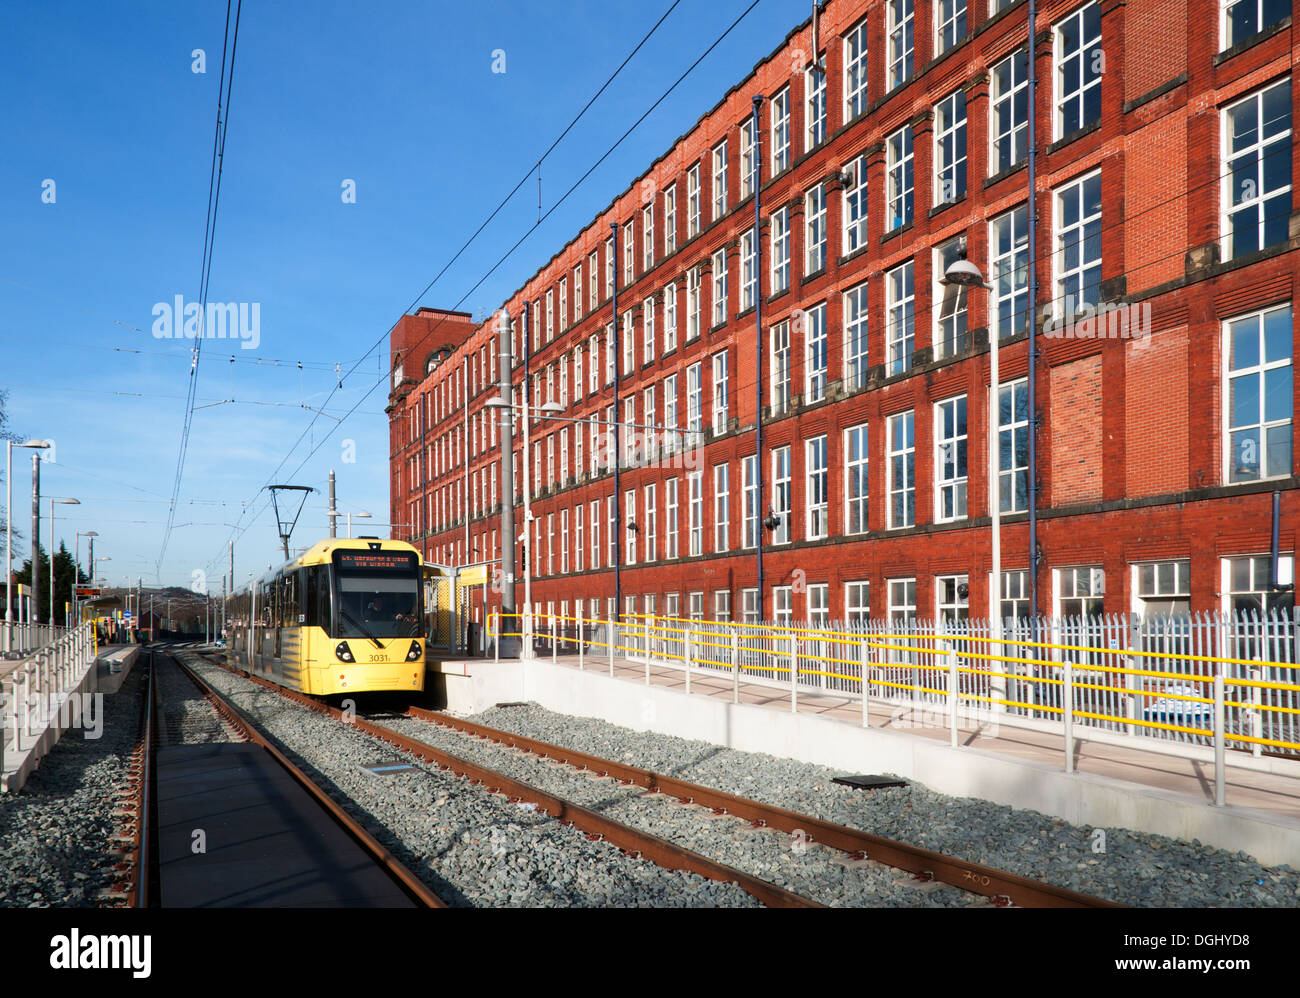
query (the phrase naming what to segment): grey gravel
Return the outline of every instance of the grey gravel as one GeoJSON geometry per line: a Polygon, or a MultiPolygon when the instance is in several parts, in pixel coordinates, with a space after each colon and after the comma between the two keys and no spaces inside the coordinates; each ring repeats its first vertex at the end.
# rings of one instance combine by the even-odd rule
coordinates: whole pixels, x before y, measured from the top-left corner
{"type": "MultiPolygon", "coordinates": [[[[597,719],[558,714],[532,705],[490,709],[472,718],[481,723],[677,777],[1010,872],[1136,907],[1300,907],[1300,872],[1290,866],[1265,867],[1246,854],[1120,828],[1097,829],[979,799],[949,797],[912,782],[904,787],[859,792],[830,782],[840,771],[760,753],[743,752],[708,743],[622,728],[597,719]]],[[[870,886],[844,893],[844,903],[866,903],[870,886]]],[[[795,865],[788,860],[781,868],[787,872],[795,865]]],[[[814,881],[822,875],[808,871],[814,881]]]]}
{"type": "Polygon", "coordinates": [[[222,743],[242,740],[197,686],[169,658],[159,655],[155,662],[155,702],[159,724],[158,745],[169,745],[209,743],[222,743]]]}
{"type": "Polygon", "coordinates": [[[683,805],[672,798],[554,762],[428,722],[399,717],[375,717],[377,723],[580,804],[614,820],[647,831],[714,860],[830,906],[877,907],[955,907],[988,904],[984,898],[939,883],[921,884],[908,874],[874,862],[853,860],[843,853],[792,834],[751,826],[748,822],[694,805],[683,805]]]}
{"type": "Polygon", "coordinates": [[[758,907],[756,900],[735,885],[712,882],[692,874],[665,870],[645,860],[628,856],[607,843],[590,841],[579,831],[407,755],[389,745],[296,704],[184,651],[178,656],[250,717],[349,811],[363,820],[375,835],[452,906],[758,907]],[[408,762],[413,768],[379,775],[364,767],[389,761],[408,762]]]}
{"type": "Polygon", "coordinates": [[[66,731],[19,792],[0,795],[0,907],[116,907],[124,900],[111,892],[119,877],[113,868],[122,858],[111,837],[120,829],[113,810],[127,797],[129,767],[139,728],[142,670],[136,668],[128,675],[117,693],[103,696],[104,724],[100,738],[85,738],[81,730],[66,731]]]}

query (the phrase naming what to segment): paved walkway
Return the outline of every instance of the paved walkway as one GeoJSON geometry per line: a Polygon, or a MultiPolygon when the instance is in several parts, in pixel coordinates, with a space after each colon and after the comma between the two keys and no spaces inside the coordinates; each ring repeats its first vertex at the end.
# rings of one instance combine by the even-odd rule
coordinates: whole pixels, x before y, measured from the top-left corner
{"type": "MultiPolygon", "coordinates": [[[[1214,798],[1214,763],[1128,747],[1085,741],[1087,729],[1076,726],[1076,770],[1201,798],[1212,805],[1214,798]]],[[[1300,820],[1300,760],[1294,777],[1261,772],[1231,765],[1235,752],[1229,751],[1226,784],[1227,806],[1248,807],[1300,820]]],[[[970,726],[959,730],[959,744],[1064,770],[1064,736],[1001,724],[996,730],[979,731],[970,726]]],[[[870,727],[890,729],[948,744],[950,736],[946,716],[902,707],[871,704],[868,721],[870,727]]],[[[816,714],[849,724],[863,724],[860,699],[799,690],[798,712],[816,714]]],[[[738,692],[739,702],[790,711],[790,690],[741,680],[738,692]]],[[[691,670],[690,693],[730,701],[734,694],[732,676],[691,670]]],[[[686,675],[683,669],[651,665],[648,671],[650,684],[686,692],[686,675]]],[[[644,662],[615,657],[614,677],[645,684],[648,670],[644,662]]],[[[585,668],[609,675],[609,657],[586,657],[585,668]]],[[[578,669],[577,654],[557,656],[555,663],[578,669]]],[[[475,661],[490,668],[492,659],[470,659],[466,662],[472,675],[475,661]]],[[[542,660],[551,661],[551,656],[539,655],[542,660]]]]}

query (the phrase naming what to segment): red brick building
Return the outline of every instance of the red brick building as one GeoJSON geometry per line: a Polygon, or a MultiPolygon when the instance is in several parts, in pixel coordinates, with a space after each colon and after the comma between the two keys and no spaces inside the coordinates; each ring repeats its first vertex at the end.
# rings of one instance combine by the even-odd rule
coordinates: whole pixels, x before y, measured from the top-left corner
{"type": "MultiPolygon", "coordinates": [[[[999,455],[1005,614],[1027,612],[1030,562],[1028,515],[1028,328],[1037,329],[1038,602],[1042,613],[1214,610],[1278,599],[1268,588],[1272,492],[1281,490],[1282,582],[1288,582],[1299,506],[1291,435],[1295,406],[1293,313],[1300,231],[1292,197],[1295,35],[1289,5],[1272,0],[1061,0],[1039,4],[1034,41],[1036,298],[1029,314],[1027,0],[925,3],[908,0],[826,0],[816,24],[821,70],[812,67],[813,23],[803,23],[501,306],[514,318],[516,362],[528,329],[531,402],[556,401],[571,419],[614,417],[613,363],[620,365],[618,420],[683,432],[634,431],[617,495],[598,424],[542,419],[531,424],[532,454],[515,453],[516,489],[526,460],[533,483],[533,600],[558,612],[609,612],[614,594],[612,542],[618,541],[625,606],[671,614],[825,619],[989,613],[992,604],[988,451],[990,330],[1001,336],[999,455]],[[945,308],[939,277],[964,248],[993,286],[945,308]],[[612,356],[612,223],[616,226],[620,357],[612,356]],[[754,148],[761,160],[761,265],[755,266],[754,148]],[[755,421],[761,393],[763,494],[755,497],[755,421]],[[763,531],[765,588],[757,604],[754,532],[763,531]],[[763,95],[757,144],[751,130],[752,96],[763,95]],[[619,537],[611,537],[612,502],[623,504],[619,537]]],[[[495,324],[421,308],[394,331],[391,418],[392,517],[433,562],[466,564],[499,556],[500,444],[486,400],[497,395],[495,324]]]]}

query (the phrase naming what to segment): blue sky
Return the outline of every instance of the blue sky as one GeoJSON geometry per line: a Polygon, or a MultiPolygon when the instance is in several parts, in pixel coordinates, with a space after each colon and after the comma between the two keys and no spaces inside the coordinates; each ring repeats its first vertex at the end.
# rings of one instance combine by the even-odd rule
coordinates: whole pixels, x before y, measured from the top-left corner
{"type": "MultiPolygon", "coordinates": [[[[0,375],[14,432],[55,441],[52,460],[42,470],[42,494],[82,500],[57,509],[57,537],[94,529],[107,580],[189,585],[199,570],[219,589],[227,540],[234,536],[237,580],[277,559],[279,544],[262,485],[279,480],[315,486],[293,538],[296,547],[326,535],[326,476],[336,469],[340,510],[375,514],[355,527],[387,531],[386,331],[672,3],[619,2],[343,3],[247,2],[243,6],[208,300],[259,305],[258,345],[210,339],[203,344],[193,424],[173,530],[160,560],[179,448],[193,342],[154,336],[156,304],[197,300],[226,4],[204,3],[14,3],[0,45],[0,251],[0,375]],[[192,71],[194,49],[206,52],[206,74],[192,71]],[[356,203],[343,203],[343,181],[355,181],[356,203]],[[497,49],[505,51],[505,73],[491,72],[497,49]]],[[[535,176],[420,303],[487,313],[525,280],[811,12],[804,0],[762,0],[733,33],[490,278],[469,290],[538,217],[535,176]]],[[[670,17],[541,168],[544,210],[735,20],[751,0],[682,0],[670,17]]],[[[27,557],[30,514],[30,451],[15,451],[15,557],[27,557]]]]}

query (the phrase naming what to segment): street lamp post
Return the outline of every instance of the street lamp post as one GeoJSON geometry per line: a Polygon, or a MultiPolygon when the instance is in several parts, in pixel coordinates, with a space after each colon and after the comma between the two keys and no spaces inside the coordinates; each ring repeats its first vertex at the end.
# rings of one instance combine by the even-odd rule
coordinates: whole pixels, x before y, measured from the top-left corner
{"type": "Polygon", "coordinates": [[[78,622],[80,622],[79,601],[76,595],[76,588],[79,581],[80,568],[79,555],[79,545],[80,537],[85,536],[90,537],[91,555],[93,560],[93,538],[99,536],[97,531],[92,530],[84,532],[76,532],[74,544],[74,568],[72,584],[70,595],[76,611],[75,615],[78,622]]]}
{"type": "Polygon", "coordinates": [[[511,412],[513,401],[512,373],[513,369],[513,336],[512,321],[505,309],[499,311],[497,320],[498,345],[499,397],[487,403],[500,409],[498,430],[501,449],[501,509],[500,513],[501,557],[501,616],[498,620],[497,647],[498,656],[512,657],[513,639],[503,646],[501,636],[503,628],[502,621],[511,619],[516,610],[515,569],[515,537],[513,449],[513,416],[511,412]]]}
{"type": "Polygon", "coordinates": [[[347,512],[347,536],[350,540],[352,537],[352,526],[351,522],[354,515],[359,518],[372,518],[372,514],[368,512],[359,512],[357,513],[347,512]]]}
{"type": "MultiPolygon", "coordinates": [[[[1003,672],[1002,619],[1000,604],[1002,584],[1000,532],[1000,495],[998,461],[999,441],[999,329],[990,321],[990,391],[987,409],[987,486],[991,524],[992,594],[990,609],[990,637],[999,659],[998,670],[1003,672]]],[[[964,253],[948,267],[941,281],[951,292],[944,297],[943,313],[956,312],[958,298],[964,289],[981,288],[988,291],[994,290],[994,285],[987,283],[977,266],[965,259],[964,253]]],[[[1004,682],[995,679],[992,691],[992,706],[995,711],[1004,706],[997,701],[1004,699],[1004,682]]]]}
{"type": "MultiPolygon", "coordinates": [[[[7,463],[6,485],[7,489],[6,518],[6,568],[5,579],[6,597],[5,620],[5,651],[12,651],[13,612],[12,583],[12,448],[17,447],[36,449],[48,449],[51,445],[47,440],[34,439],[17,445],[11,441],[6,441],[7,463]]],[[[36,559],[33,555],[33,573],[35,573],[36,559]]]]}
{"type": "MultiPolygon", "coordinates": [[[[50,540],[51,548],[50,557],[49,592],[50,628],[54,627],[55,611],[54,560],[54,542],[55,538],[54,515],[54,507],[55,503],[64,504],[80,504],[80,500],[73,498],[56,498],[50,497],[50,540]]],[[[74,569],[74,583],[75,581],[75,567],[74,569]]],[[[65,628],[68,623],[65,619],[65,628]]]]}
{"type": "MultiPolygon", "coordinates": [[[[487,407],[503,410],[503,421],[511,418],[512,411],[518,409],[521,413],[524,430],[524,447],[522,459],[523,518],[524,522],[523,537],[524,564],[523,569],[524,591],[524,604],[521,657],[532,659],[533,655],[533,637],[531,583],[533,564],[531,545],[532,522],[528,450],[528,424],[532,418],[542,418],[562,411],[558,403],[551,401],[539,406],[533,406],[528,403],[527,385],[525,379],[522,404],[516,406],[505,398],[489,399],[483,404],[487,407]]],[[[507,428],[503,422],[502,446],[509,447],[513,434],[512,428],[506,435],[507,428]]],[[[509,495],[503,497],[504,504],[512,506],[513,497],[509,495]]],[[[507,542],[512,546],[514,537],[503,538],[503,553],[507,542]]],[[[513,515],[509,527],[513,531],[513,515]]]]}

